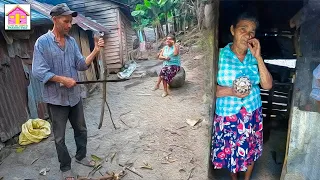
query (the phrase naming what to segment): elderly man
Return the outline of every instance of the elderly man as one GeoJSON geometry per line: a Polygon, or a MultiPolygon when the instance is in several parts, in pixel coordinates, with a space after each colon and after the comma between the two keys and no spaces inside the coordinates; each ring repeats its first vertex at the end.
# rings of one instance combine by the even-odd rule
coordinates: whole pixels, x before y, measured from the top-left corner
{"type": "Polygon", "coordinates": [[[64,179],[71,180],[76,179],[71,170],[71,159],[65,144],[65,131],[68,118],[74,131],[74,136],[77,148],[75,157],[77,162],[87,166],[92,166],[95,164],[86,158],[87,148],[87,130],[84,117],[83,106],[80,94],[80,87],[75,85],[78,78],[77,71],[86,71],[104,44],[103,38],[95,41],[95,46],[93,51],[88,57],[84,58],[81,53],[75,39],[68,35],[72,25],[72,19],[77,16],[77,12],[71,11],[65,3],[54,6],[50,13],[54,24],[53,29],[49,31],[37,39],[34,47],[33,66],[32,70],[33,75],[43,82],[44,86],[43,96],[44,102],[48,104],[55,141],[56,148],[60,164],[60,168],[64,179]]]}

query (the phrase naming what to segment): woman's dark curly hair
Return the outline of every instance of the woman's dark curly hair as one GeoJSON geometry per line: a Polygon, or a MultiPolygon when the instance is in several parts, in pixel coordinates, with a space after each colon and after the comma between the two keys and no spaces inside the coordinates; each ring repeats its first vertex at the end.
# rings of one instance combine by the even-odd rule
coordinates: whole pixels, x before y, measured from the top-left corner
{"type": "Polygon", "coordinates": [[[248,12],[243,12],[245,13],[241,13],[237,18],[233,20],[232,24],[234,28],[235,28],[238,23],[242,20],[248,20],[254,22],[256,25],[257,30],[259,26],[259,22],[256,16],[252,13],[248,12]]]}
{"type": "Polygon", "coordinates": [[[170,34],[166,37],[170,37],[173,41],[176,41],[176,39],[174,35],[172,34],[170,34]]]}

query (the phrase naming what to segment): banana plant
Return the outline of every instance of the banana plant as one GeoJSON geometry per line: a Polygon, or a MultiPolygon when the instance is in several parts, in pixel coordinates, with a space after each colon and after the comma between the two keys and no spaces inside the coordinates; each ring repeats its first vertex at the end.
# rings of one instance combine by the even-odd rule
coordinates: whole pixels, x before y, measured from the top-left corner
{"type": "Polygon", "coordinates": [[[168,35],[169,32],[169,28],[168,23],[173,17],[174,8],[179,2],[179,0],[161,0],[159,1],[160,5],[160,6],[162,10],[165,15],[166,31],[168,35]]]}
{"type": "Polygon", "coordinates": [[[133,25],[136,30],[143,30],[143,28],[148,26],[149,25],[151,21],[150,18],[147,18],[148,10],[143,4],[137,4],[134,11],[131,12],[131,14],[134,18],[135,19],[135,23],[133,25]]]}
{"type": "Polygon", "coordinates": [[[153,25],[152,26],[157,29],[157,37],[161,37],[160,38],[164,37],[163,28],[162,29],[162,24],[166,24],[167,34],[169,30],[168,26],[168,22],[172,20],[175,6],[181,1],[177,0],[143,0],[143,4],[137,4],[134,11],[131,13],[132,15],[135,19],[137,23],[136,23],[135,27],[141,30],[142,29],[147,26],[153,25]]]}

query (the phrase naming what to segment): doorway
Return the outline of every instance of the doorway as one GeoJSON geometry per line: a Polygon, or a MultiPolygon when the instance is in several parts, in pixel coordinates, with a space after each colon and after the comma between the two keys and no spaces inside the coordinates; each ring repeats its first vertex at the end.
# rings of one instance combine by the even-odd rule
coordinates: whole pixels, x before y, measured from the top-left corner
{"type": "MultiPolygon", "coordinates": [[[[233,21],[240,13],[248,11],[256,15],[260,23],[259,29],[257,30],[256,37],[260,41],[262,54],[267,67],[273,77],[274,81],[273,88],[269,91],[261,89],[261,96],[263,104],[264,123],[264,142],[263,155],[256,163],[254,171],[252,175],[253,180],[265,179],[272,180],[276,180],[280,179],[286,151],[287,136],[291,106],[295,72],[295,63],[297,58],[297,54],[294,47],[295,39],[295,29],[290,28],[290,20],[303,6],[303,0],[291,1],[276,0],[252,1],[243,0],[235,1],[229,1],[221,0],[219,6],[219,49],[224,47],[230,42],[232,42],[232,36],[230,32],[230,27],[233,21]]],[[[214,170],[212,172],[214,179],[229,179],[229,172],[226,170],[214,170]]]]}

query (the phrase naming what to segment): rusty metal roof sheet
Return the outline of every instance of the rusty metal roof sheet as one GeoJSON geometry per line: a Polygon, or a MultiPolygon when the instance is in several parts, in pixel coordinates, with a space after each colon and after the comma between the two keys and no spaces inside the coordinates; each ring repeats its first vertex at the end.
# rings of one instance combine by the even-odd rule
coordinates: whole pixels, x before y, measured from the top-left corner
{"type": "MultiPolygon", "coordinates": [[[[73,23],[74,24],[76,24],[84,30],[102,31],[107,32],[107,29],[103,26],[96,22],[80,14],[78,14],[78,16],[74,18],[73,23]]],[[[49,18],[51,18],[50,14],[49,14],[51,10],[53,7],[53,5],[38,2],[34,0],[26,0],[26,2],[30,3],[32,8],[48,17],[49,18]]]]}

